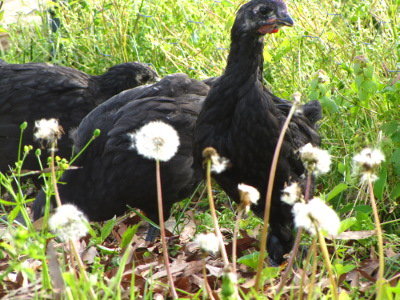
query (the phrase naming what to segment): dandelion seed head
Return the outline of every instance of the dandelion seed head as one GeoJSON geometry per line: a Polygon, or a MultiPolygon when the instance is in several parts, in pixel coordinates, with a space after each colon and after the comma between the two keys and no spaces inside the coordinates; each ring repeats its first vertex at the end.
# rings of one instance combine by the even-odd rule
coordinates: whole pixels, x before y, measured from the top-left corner
{"type": "Polygon", "coordinates": [[[302,195],[301,193],[301,189],[297,182],[293,182],[292,184],[288,186],[282,191],[281,200],[282,201],[287,204],[290,205],[294,205],[299,199],[302,195]]]}
{"type": "Polygon", "coordinates": [[[320,228],[326,231],[330,236],[336,236],[338,232],[340,225],[340,220],[335,211],[324,202],[324,201],[317,197],[314,197],[308,204],[309,208],[309,213],[315,221],[316,220],[320,228]]]}
{"type": "Polygon", "coordinates": [[[315,226],[313,224],[309,214],[309,208],[307,204],[298,202],[293,205],[292,211],[294,218],[294,223],[297,228],[302,228],[307,231],[307,232],[313,236],[317,235],[316,234],[315,226]]]}
{"type": "Polygon", "coordinates": [[[218,239],[215,234],[211,233],[203,233],[196,235],[194,241],[197,245],[198,244],[202,251],[214,254],[218,252],[219,250],[219,243],[218,239]]]}
{"type": "Polygon", "coordinates": [[[128,135],[132,141],[131,148],[135,148],[139,154],[146,158],[164,161],[170,160],[176,153],[180,144],[179,137],[175,129],[170,125],[160,121],[153,121],[143,126],[134,133],[129,133],[128,135]]]}
{"type": "Polygon", "coordinates": [[[354,156],[353,160],[356,164],[357,166],[361,168],[365,171],[371,171],[380,165],[385,159],[384,155],[381,151],[377,149],[365,148],[358,154],[354,156]]]}
{"type": "Polygon", "coordinates": [[[296,227],[300,227],[305,229],[308,233],[314,236],[316,235],[316,230],[313,221],[314,220],[319,229],[322,229],[332,236],[336,236],[338,232],[340,225],[340,220],[335,211],[331,208],[323,201],[319,198],[313,198],[310,202],[306,204],[302,203],[295,203],[292,209],[292,212],[294,216],[294,222],[296,227]]]}
{"type": "Polygon", "coordinates": [[[257,189],[251,186],[241,183],[242,184],[238,184],[238,188],[240,196],[241,202],[241,208],[248,212],[252,203],[256,205],[260,197],[260,194],[257,189]]]}
{"type": "Polygon", "coordinates": [[[215,149],[211,147],[208,147],[203,150],[203,157],[211,159],[211,172],[218,174],[224,172],[227,168],[229,164],[229,159],[225,158],[226,157],[221,157],[215,149]]]}
{"type": "Polygon", "coordinates": [[[293,102],[292,104],[296,106],[299,106],[301,102],[301,93],[299,92],[295,92],[292,96],[293,102]]]}
{"type": "Polygon", "coordinates": [[[360,181],[362,184],[367,183],[370,181],[372,182],[376,181],[379,177],[374,174],[373,174],[370,172],[364,172],[360,178],[360,181]]]}
{"type": "Polygon", "coordinates": [[[53,119],[43,119],[35,121],[34,134],[34,139],[41,142],[42,143],[43,141],[47,141],[47,145],[50,145],[55,142],[60,138],[63,133],[63,129],[62,128],[59,124],[57,119],[51,118],[53,119]]]}
{"type": "Polygon", "coordinates": [[[84,214],[75,206],[71,204],[66,204],[57,208],[55,213],[50,218],[48,222],[49,227],[51,231],[55,234],[63,241],[72,240],[76,240],[86,235],[88,231],[87,226],[87,220],[84,214]]]}
{"type": "Polygon", "coordinates": [[[300,157],[308,169],[313,171],[314,175],[318,175],[323,174],[329,172],[331,163],[331,157],[328,151],[320,149],[320,148],[312,146],[310,142],[299,149],[300,157]]]}

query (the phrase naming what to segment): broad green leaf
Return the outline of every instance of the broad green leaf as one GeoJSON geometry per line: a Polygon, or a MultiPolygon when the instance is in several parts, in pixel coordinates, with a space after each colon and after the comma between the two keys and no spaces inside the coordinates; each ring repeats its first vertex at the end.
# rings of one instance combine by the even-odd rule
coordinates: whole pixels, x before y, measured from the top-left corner
{"type": "Polygon", "coordinates": [[[348,189],[349,187],[348,185],[344,183],[341,183],[337,185],[327,194],[326,199],[327,203],[328,202],[342,192],[348,189]]]}
{"type": "Polygon", "coordinates": [[[123,232],[121,244],[121,248],[124,249],[128,246],[140,225],[140,223],[137,224],[133,226],[129,227],[128,228],[124,233],[123,232]]]}
{"type": "Polygon", "coordinates": [[[395,171],[396,174],[400,176],[400,148],[394,151],[392,156],[391,161],[394,165],[395,171]]]}
{"type": "Polygon", "coordinates": [[[13,223],[13,222],[17,216],[20,210],[20,208],[21,207],[17,206],[9,213],[8,212],[8,217],[7,215],[8,221],[10,224],[13,223]]]}
{"type": "Polygon", "coordinates": [[[237,259],[237,262],[245,265],[252,268],[252,269],[256,269],[257,267],[259,255],[259,252],[254,252],[254,253],[246,255],[243,256],[237,259]]]}
{"type": "Polygon", "coordinates": [[[101,240],[103,241],[109,236],[112,231],[112,230],[116,223],[116,217],[113,218],[106,222],[106,224],[102,227],[101,232],[101,240]]]}
{"type": "Polygon", "coordinates": [[[391,197],[392,200],[395,200],[400,197],[400,183],[399,181],[393,190],[390,197],[391,197]]]}
{"type": "Polygon", "coordinates": [[[356,268],[356,265],[348,264],[349,265],[335,264],[334,267],[338,277],[351,271],[356,268]]]}
{"type": "Polygon", "coordinates": [[[339,230],[338,232],[339,234],[345,231],[355,224],[357,221],[358,220],[354,217],[349,217],[351,218],[347,218],[341,221],[340,224],[339,230]]]}
{"type": "Polygon", "coordinates": [[[372,210],[371,206],[367,205],[359,205],[354,208],[355,210],[355,211],[364,213],[365,214],[369,214],[373,211],[372,210]]]}
{"type": "Polygon", "coordinates": [[[267,280],[271,280],[277,278],[280,272],[280,268],[278,267],[267,267],[262,270],[261,279],[264,284],[267,280]]]}
{"type": "Polygon", "coordinates": [[[377,179],[374,184],[374,193],[376,198],[382,200],[383,198],[384,189],[386,185],[387,179],[387,171],[386,167],[383,167],[380,172],[377,179]]]}

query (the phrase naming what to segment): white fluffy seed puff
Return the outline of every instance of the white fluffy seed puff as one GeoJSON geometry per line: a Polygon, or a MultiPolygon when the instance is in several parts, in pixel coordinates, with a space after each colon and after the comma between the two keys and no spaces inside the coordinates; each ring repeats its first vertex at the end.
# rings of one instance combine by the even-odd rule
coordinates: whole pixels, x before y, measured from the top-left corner
{"type": "Polygon", "coordinates": [[[212,160],[211,161],[211,172],[214,173],[218,174],[223,172],[228,168],[230,161],[226,158],[219,155],[215,148],[211,147],[208,147],[203,150],[202,154],[204,158],[212,160]]]}
{"type": "Polygon", "coordinates": [[[62,241],[73,240],[77,240],[82,237],[86,235],[88,231],[87,224],[88,222],[84,214],[73,205],[69,204],[65,204],[57,208],[55,213],[50,218],[48,222],[49,227],[51,231],[59,237],[62,241]]]}
{"type": "Polygon", "coordinates": [[[42,143],[47,140],[47,145],[50,145],[55,142],[60,138],[63,133],[63,129],[62,128],[59,124],[57,119],[51,118],[53,119],[43,119],[36,121],[35,120],[34,135],[34,139],[42,143]]]}
{"type": "Polygon", "coordinates": [[[331,157],[328,151],[315,147],[308,143],[299,149],[300,157],[305,165],[309,170],[313,171],[314,175],[318,175],[323,174],[329,172],[331,163],[331,157]]]}
{"type": "Polygon", "coordinates": [[[154,121],[145,125],[139,129],[134,133],[128,134],[132,141],[131,148],[135,148],[139,154],[146,158],[158,160],[163,161],[167,161],[171,159],[176,153],[180,144],[179,138],[178,134],[174,128],[170,125],[160,121],[154,121]]]}
{"type": "Polygon", "coordinates": [[[281,199],[281,201],[289,205],[294,205],[302,196],[301,189],[297,182],[293,182],[292,184],[286,187],[285,188],[282,192],[281,199]]]}
{"type": "Polygon", "coordinates": [[[208,233],[206,234],[202,233],[195,236],[194,242],[199,245],[200,249],[205,252],[214,254],[218,252],[219,250],[219,243],[218,239],[216,235],[212,233],[208,233]]]}
{"type": "Polygon", "coordinates": [[[383,154],[380,150],[375,149],[373,150],[369,148],[365,148],[358,154],[354,156],[353,160],[356,164],[359,167],[365,171],[372,171],[382,163],[385,159],[384,155],[383,154]]]}
{"type": "Polygon", "coordinates": [[[255,188],[251,186],[242,183],[238,185],[238,188],[240,196],[241,203],[240,204],[240,209],[242,209],[247,212],[249,211],[251,204],[257,204],[258,201],[260,197],[260,195],[259,191],[255,188]]]}
{"type": "Polygon", "coordinates": [[[319,198],[314,198],[308,204],[302,203],[295,203],[292,209],[292,212],[294,216],[294,222],[296,227],[305,229],[309,233],[314,236],[316,235],[316,230],[312,220],[315,221],[319,229],[325,230],[328,234],[334,237],[338,234],[338,232],[340,225],[340,220],[336,213],[333,209],[326,205],[324,201],[319,198]]]}

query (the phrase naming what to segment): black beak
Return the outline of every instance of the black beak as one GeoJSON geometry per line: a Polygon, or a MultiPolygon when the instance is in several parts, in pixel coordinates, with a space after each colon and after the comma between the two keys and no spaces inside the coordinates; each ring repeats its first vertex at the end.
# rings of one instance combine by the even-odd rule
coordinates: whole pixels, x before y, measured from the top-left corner
{"type": "Polygon", "coordinates": [[[288,15],[285,16],[277,18],[277,25],[282,26],[286,26],[291,27],[295,24],[294,23],[293,19],[288,15]]]}

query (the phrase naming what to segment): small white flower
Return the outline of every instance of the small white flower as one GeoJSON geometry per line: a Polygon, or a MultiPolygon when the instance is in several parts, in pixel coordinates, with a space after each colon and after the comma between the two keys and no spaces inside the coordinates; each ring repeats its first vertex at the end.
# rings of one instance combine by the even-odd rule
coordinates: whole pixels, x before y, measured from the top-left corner
{"type": "Polygon", "coordinates": [[[202,251],[211,253],[216,254],[219,250],[219,243],[218,239],[215,234],[211,233],[204,234],[202,233],[195,236],[194,242],[198,244],[202,251]]]}
{"type": "Polygon", "coordinates": [[[375,168],[381,164],[385,159],[384,155],[383,154],[380,150],[376,149],[373,150],[369,148],[364,148],[359,154],[355,155],[353,159],[355,163],[366,171],[369,171],[375,168]]]}
{"type": "Polygon", "coordinates": [[[332,236],[336,236],[338,232],[340,225],[340,220],[335,211],[331,208],[325,204],[325,202],[318,198],[314,198],[307,204],[301,203],[297,203],[293,206],[292,210],[294,217],[295,226],[303,228],[312,235],[316,236],[316,230],[314,225],[312,221],[315,221],[319,229],[325,230],[328,234],[332,236]]]}
{"type": "Polygon", "coordinates": [[[84,214],[73,205],[71,204],[66,204],[57,208],[55,213],[50,218],[48,222],[49,227],[51,231],[55,234],[63,241],[72,240],[76,240],[86,235],[88,231],[87,226],[87,220],[84,214]]]}
{"type": "Polygon", "coordinates": [[[158,160],[163,161],[167,161],[173,157],[177,151],[180,143],[178,134],[174,128],[170,125],[160,121],[155,121],[149,123],[145,125],[134,133],[128,134],[132,141],[131,147],[135,148],[139,154],[146,158],[158,160]]]}
{"type": "Polygon", "coordinates": [[[331,161],[331,157],[328,151],[315,147],[308,143],[299,149],[300,155],[301,160],[305,163],[306,167],[312,170],[315,175],[327,173],[330,169],[331,161]]]}
{"type": "Polygon", "coordinates": [[[56,119],[52,118],[53,119],[43,119],[36,121],[35,122],[34,135],[34,139],[40,141],[42,144],[42,141],[47,141],[48,145],[52,144],[60,138],[63,132],[63,130],[56,119]]]}
{"type": "Polygon", "coordinates": [[[289,205],[294,205],[299,199],[302,195],[301,193],[301,189],[297,182],[293,182],[292,184],[286,187],[285,188],[282,192],[281,199],[281,201],[289,205]]]}

